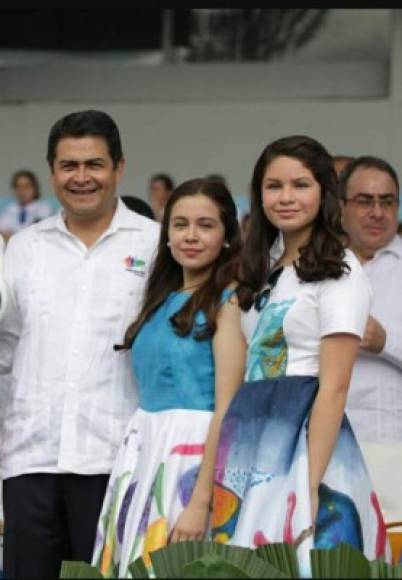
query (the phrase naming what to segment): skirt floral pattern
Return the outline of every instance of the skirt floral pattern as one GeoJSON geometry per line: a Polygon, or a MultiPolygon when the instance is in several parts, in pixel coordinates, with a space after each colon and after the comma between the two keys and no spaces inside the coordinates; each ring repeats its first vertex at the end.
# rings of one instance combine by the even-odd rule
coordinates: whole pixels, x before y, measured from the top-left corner
{"type": "Polygon", "coordinates": [[[152,569],[149,553],[166,545],[170,533],[183,509],[189,502],[202,460],[212,412],[179,409],[150,412],[138,409],[128,425],[113,468],[99,520],[92,563],[98,567],[106,578],[130,578],[128,566],[141,555],[151,573],[152,569]]]}
{"type": "Polygon", "coordinates": [[[245,383],[236,394],[224,418],[218,447],[215,474],[212,522],[212,537],[214,541],[254,548],[267,543],[276,542],[292,543],[296,546],[301,575],[305,577],[311,576],[309,552],[312,548],[332,548],[342,542],[349,543],[362,551],[369,560],[383,556],[390,562],[391,556],[385,527],[377,497],[372,487],[362,454],[346,416],[344,416],[337,442],[319,489],[319,508],[314,532],[311,517],[307,437],[309,417],[318,387],[317,377],[284,376],[279,378],[245,383]]]}

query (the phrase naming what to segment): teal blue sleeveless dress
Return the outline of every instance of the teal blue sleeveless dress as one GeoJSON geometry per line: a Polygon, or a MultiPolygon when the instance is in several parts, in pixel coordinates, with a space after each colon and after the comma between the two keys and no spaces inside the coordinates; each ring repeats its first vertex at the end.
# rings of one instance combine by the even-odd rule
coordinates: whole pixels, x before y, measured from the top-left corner
{"type": "MultiPolygon", "coordinates": [[[[185,292],[173,292],[141,329],[133,344],[132,359],[139,395],[139,406],[128,425],[112,471],[98,525],[93,560],[105,577],[129,577],[128,565],[141,555],[150,568],[149,552],[164,546],[177,519],[190,499],[204,453],[205,443],[214,409],[215,395],[215,376],[212,340],[197,341],[194,335],[206,322],[203,312],[196,313],[194,331],[186,337],[177,336],[169,319],[183,306],[190,295],[185,292]]],[[[233,292],[225,290],[222,297],[222,303],[227,300],[233,292]]]]}

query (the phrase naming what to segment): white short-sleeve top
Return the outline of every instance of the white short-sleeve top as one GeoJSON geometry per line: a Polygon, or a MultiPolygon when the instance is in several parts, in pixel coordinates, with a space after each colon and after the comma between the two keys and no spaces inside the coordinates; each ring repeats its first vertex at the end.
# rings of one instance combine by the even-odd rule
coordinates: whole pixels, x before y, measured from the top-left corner
{"type": "Polygon", "coordinates": [[[350,250],[346,250],[345,261],[350,266],[350,271],[345,273],[337,280],[329,279],[323,281],[307,283],[300,280],[293,266],[285,267],[270,295],[267,303],[261,312],[257,312],[254,305],[247,313],[242,313],[242,328],[248,343],[248,355],[246,380],[250,381],[276,377],[284,375],[303,375],[318,376],[320,340],[325,336],[338,333],[348,333],[362,337],[368,317],[372,298],[372,292],[369,280],[355,256],[350,250]]]}

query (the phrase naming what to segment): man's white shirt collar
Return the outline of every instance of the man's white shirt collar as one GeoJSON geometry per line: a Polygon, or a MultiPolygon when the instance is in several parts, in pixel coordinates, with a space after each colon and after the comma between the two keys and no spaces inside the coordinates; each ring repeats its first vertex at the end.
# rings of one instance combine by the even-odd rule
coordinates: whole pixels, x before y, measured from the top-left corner
{"type": "Polygon", "coordinates": [[[377,258],[379,255],[387,253],[391,253],[395,255],[399,258],[402,258],[402,240],[399,234],[396,234],[392,239],[388,245],[381,248],[375,253],[374,258],[377,258]]]}
{"type": "MultiPolygon", "coordinates": [[[[105,233],[106,234],[113,233],[120,229],[143,230],[147,219],[136,212],[129,209],[120,198],[117,198],[117,202],[116,209],[111,222],[105,233]]],[[[57,229],[70,235],[71,233],[66,226],[65,219],[65,212],[63,208],[61,208],[56,215],[50,217],[42,221],[37,224],[38,229],[42,231],[57,229]]]]}

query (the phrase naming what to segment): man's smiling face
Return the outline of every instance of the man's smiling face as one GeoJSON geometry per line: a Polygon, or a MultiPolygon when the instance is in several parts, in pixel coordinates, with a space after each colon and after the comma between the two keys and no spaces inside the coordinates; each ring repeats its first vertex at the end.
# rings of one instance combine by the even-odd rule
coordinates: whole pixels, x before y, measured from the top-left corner
{"type": "Polygon", "coordinates": [[[107,146],[106,140],[97,136],[87,136],[83,137],[66,137],[61,139],[56,148],[56,154],[51,173],[51,181],[58,199],[66,211],[67,216],[82,220],[99,218],[109,212],[114,205],[116,188],[122,177],[124,161],[119,161],[115,168],[107,146]]]}

